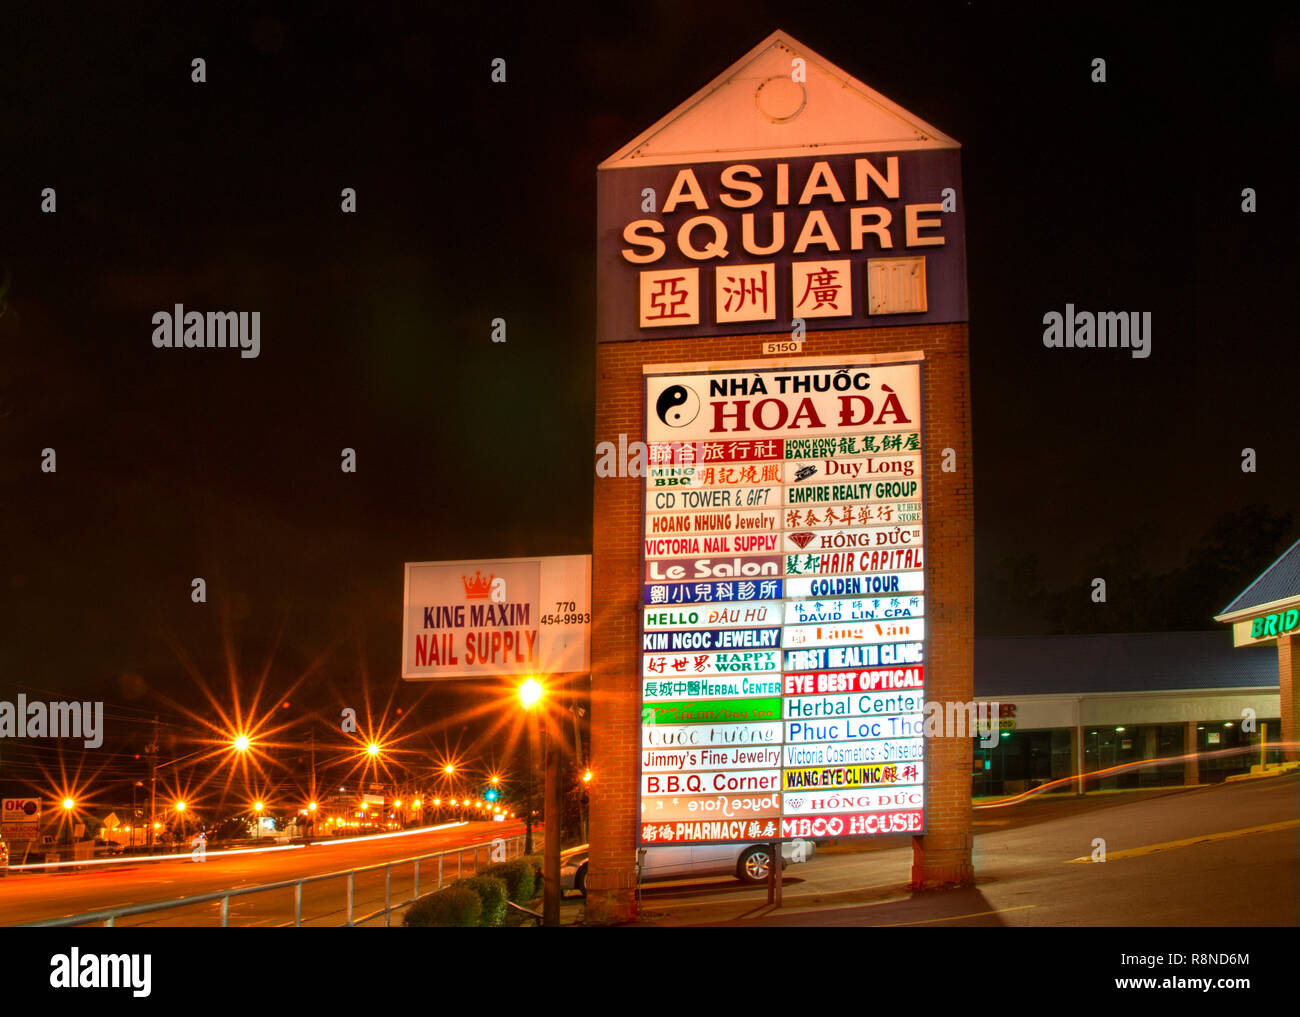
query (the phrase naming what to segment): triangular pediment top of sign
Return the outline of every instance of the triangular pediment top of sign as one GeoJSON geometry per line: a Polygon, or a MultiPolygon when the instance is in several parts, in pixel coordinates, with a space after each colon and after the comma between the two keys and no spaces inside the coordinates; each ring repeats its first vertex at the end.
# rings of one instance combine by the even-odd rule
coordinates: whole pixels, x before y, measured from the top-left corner
{"type": "Polygon", "coordinates": [[[778,29],[662,119],[599,165],[602,170],[636,166],[842,153],[960,148],[959,143],[866,85],[778,29]],[[794,80],[795,58],[803,59],[803,82],[794,80]]]}

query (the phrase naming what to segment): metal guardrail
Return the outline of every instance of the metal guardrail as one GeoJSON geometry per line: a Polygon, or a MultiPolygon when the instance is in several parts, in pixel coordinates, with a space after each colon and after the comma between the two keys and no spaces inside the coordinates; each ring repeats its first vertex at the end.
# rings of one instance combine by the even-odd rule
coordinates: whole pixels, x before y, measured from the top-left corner
{"type": "Polygon", "coordinates": [[[540,912],[534,911],[517,904],[507,899],[506,904],[508,909],[521,913],[528,916],[533,919],[535,925],[541,926],[544,920],[544,915],[540,912]]]}
{"type": "MultiPolygon", "coordinates": [[[[30,927],[68,927],[102,922],[105,927],[115,927],[117,919],[217,901],[221,902],[220,927],[229,927],[229,905],[232,898],[292,888],[294,899],[294,920],[281,926],[302,926],[302,889],[306,884],[345,879],[347,883],[345,928],[360,925],[382,916],[390,927],[392,912],[409,905],[420,898],[421,863],[438,859],[436,889],[442,889],[445,872],[444,858],[456,855],[456,879],[465,875],[464,855],[472,850],[474,857],[472,873],[480,870],[480,853],[493,848],[493,841],[478,844],[318,875],[314,875],[142,904],[96,910],[76,915],[21,924],[30,927]],[[385,906],[358,917],[354,916],[355,877],[359,874],[384,870],[385,906]],[[392,900],[392,869],[404,865],[414,865],[412,896],[396,903],[392,900]]],[[[506,842],[506,859],[523,855],[523,836],[517,835],[507,838],[497,838],[506,842]]]]}

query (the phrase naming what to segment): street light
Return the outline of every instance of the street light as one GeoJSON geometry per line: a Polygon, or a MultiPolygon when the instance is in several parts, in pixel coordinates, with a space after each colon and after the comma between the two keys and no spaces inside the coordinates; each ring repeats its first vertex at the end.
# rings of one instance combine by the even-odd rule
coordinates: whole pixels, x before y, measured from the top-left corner
{"type": "Polygon", "coordinates": [[[535,678],[529,678],[519,687],[519,696],[525,709],[530,710],[539,701],[543,694],[543,687],[535,678]]]}

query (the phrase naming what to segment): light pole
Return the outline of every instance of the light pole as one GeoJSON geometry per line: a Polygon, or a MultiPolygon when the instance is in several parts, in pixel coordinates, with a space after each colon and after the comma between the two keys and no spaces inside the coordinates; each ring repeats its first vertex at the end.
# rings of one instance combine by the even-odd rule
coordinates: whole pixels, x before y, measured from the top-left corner
{"type": "Polygon", "coordinates": [[[547,732],[544,743],[545,755],[544,818],[545,825],[543,874],[544,878],[543,913],[543,925],[549,927],[559,927],[559,905],[560,847],[562,816],[561,781],[562,740],[547,732]]]}
{"type": "Polygon", "coordinates": [[[136,828],[139,824],[140,817],[137,814],[137,788],[143,788],[143,781],[134,781],[132,788],[132,817],[130,835],[130,846],[134,849],[134,841],[136,828]]]}
{"type": "MultiPolygon", "coordinates": [[[[561,744],[547,731],[544,735],[543,747],[545,771],[544,796],[544,823],[545,827],[543,873],[544,886],[543,901],[543,925],[551,927],[559,926],[559,901],[560,843],[562,816],[560,793],[561,744]]],[[[537,705],[544,694],[543,686],[535,679],[530,678],[519,689],[520,698],[536,727],[537,705]]],[[[526,818],[526,853],[532,853],[532,822],[533,782],[532,740],[530,736],[529,741],[529,777],[528,814],[526,818]]]]}
{"type": "Polygon", "coordinates": [[[533,814],[534,780],[533,741],[536,725],[535,721],[536,713],[535,708],[543,693],[542,685],[535,678],[529,678],[519,687],[519,697],[528,717],[526,730],[528,778],[527,804],[525,816],[525,854],[533,854],[532,818],[533,814]]]}
{"type": "Polygon", "coordinates": [[[586,810],[584,806],[584,798],[587,793],[585,789],[590,783],[593,777],[592,771],[588,767],[581,776],[581,780],[584,787],[580,788],[578,800],[579,814],[580,836],[584,844],[587,840],[587,829],[586,810]]]}
{"type": "Polygon", "coordinates": [[[153,722],[153,736],[150,743],[146,748],[149,764],[150,795],[149,810],[148,848],[151,854],[154,847],[156,833],[158,825],[156,817],[157,764],[159,745],[159,720],[156,715],[153,722]]]}
{"type": "MultiPolygon", "coordinates": [[[[583,749],[580,722],[579,718],[586,715],[585,709],[571,702],[569,706],[569,711],[572,719],[574,736],[575,756],[576,763],[581,767],[583,759],[583,749]]],[[[587,827],[586,810],[584,806],[584,789],[579,787],[577,797],[578,815],[581,840],[585,843],[587,839],[587,827]]],[[[589,783],[591,779],[591,773],[590,768],[586,766],[582,781],[584,785],[589,783]]]]}
{"type": "MultiPolygon", "coordinates": [[[[313,726],[310,732],[310,770],[309,793],[311,800],[310,811],[314,812],[316,808],[317,789],[316,776],[316,761],[315,730],[313,726]]],[[[314,814],[310,817],[314,829],[314,814]]]]}

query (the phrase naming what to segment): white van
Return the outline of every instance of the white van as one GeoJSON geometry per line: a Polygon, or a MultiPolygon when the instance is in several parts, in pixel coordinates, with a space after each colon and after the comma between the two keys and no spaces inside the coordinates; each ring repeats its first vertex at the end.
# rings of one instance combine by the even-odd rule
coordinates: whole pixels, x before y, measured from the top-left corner
{"type": "MultiPolygon", "coordinates": [[[[700,845],[673,847],[661,846],[642,848],[639,852],[639,882],[646,882],[714,875],[730,875],[747,884],[760,884],[767,881],[771,863],[771,851],[768,843],[741,845],[700,845]]],[[[585,893],[589,846],[583,845],[561,853],[561,887],[585,893]]],[[[816,852],[816,844],[808,839],[781,842],[782,867],[810,859],[816,852]]]]}

